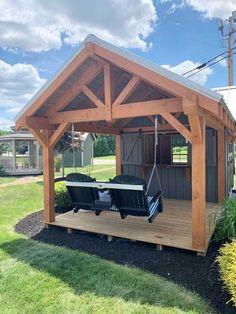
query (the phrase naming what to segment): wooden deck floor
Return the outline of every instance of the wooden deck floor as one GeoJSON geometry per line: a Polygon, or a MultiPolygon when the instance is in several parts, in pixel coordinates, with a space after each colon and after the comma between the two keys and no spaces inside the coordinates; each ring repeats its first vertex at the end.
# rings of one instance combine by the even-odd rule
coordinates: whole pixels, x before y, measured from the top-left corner
{"type": "MultiPolygon", "coordinates": [[[[164,212],[158,215],[153,223],[151,224],[145,221],[143,217],[134,217],[128,216],[125,220],[121,220],[119,214],[114,212],[102,212],[100,216],[95,216],[94,212],[80,212],[76,214],[70,212],[56,216],[56,220],[51,225],[92,232],[106,235],[135,240],[167,246],[180,248],[194,251],[192,247],[191,207],[191,201],[165,199],[164,204],[164,212]]],[[[214,230],[214,226],[209,227],[209,223],[208,218],[209,214],[216,210],[217,203],[207,203],[206,220],[206,235],[207,233],[205,251],[207,250],[208,244],[214,230]]]]}

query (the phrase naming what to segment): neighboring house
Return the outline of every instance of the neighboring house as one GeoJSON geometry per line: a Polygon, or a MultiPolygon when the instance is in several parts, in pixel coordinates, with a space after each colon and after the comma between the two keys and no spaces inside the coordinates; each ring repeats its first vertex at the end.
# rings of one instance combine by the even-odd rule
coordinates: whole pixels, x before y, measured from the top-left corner
{"type": "Polygon", "coordinates": [[[32,134],[29,133],[28,130],[25,129],[19,132],[13,132],[9,134],[0,136],[0,147],[4,145],[6,152],[4,149],[0,150],[0,165],[4,168],[6,175],[31,175],[42,174],[42,155],[40,146],[32,134]]]}
{"type": "Polygon", "coordinates": [[[83,167],[89,165],[93,163],[93,147],[95,140],[96,139],[94,134],[92,133],[81,133],[81,140],[82,138],[81,146],[81,150],[75,151],[76,152],[71,152],[69,151],[65,153],[64,158],[64,167],[72,167],[74,162],[74,157],[75,159],[75,167],[83,167]]]}

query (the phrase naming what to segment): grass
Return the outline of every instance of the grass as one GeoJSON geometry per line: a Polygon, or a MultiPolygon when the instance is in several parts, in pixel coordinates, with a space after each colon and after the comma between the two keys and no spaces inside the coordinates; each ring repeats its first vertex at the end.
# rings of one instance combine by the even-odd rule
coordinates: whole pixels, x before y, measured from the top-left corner
{"type": "Polygon", "coordinates": [[[0,184],[4,184],[7,183],[12,182],[18,179],[20,177],[9,176],[7,177],[0,177],[0,184]]]}
{"type": "Polygon", "coordinates": [[[1,314],[12,314],[25,313],[29,314],[48,313],[139,313],[179,314],[184,313],[188,314],[213,313],[207,304],[196,295],[175,284],[167,281],[158,276],[143,271],[138,269],[121,266],[81,252],[42,243],[28,239],[21,235],[15,233],[13,227],[16,222],[26,215],[42,207],[42,184],[34,183],[20,186],[11,186],[0,189],[0,296],[1,314]]]}
{"type": "MultiPolygon", "coordinates": [[[[90,165],[92,166],[80,167],[76,167],[76,169],[72,168],[65,168],[65,175],[66,175],[72,172],[78,172],[83,173],[87,175],[91,176],[95,178],[99,181],[106,181],[110,179],[108,178],[113,178],[115,175],[115,166],[111,165],[90,165]]],[[[56,172],[55,175],[57,177],[61,176],[61,174],[60,172],[56,172]]]]}
{"type": "Polygon", "coordinates": [[[115,160],[116,156],[115,155],[112,155],[108,156],[104,156],[98,157],[94,157],[94,160],[115,160]]]}

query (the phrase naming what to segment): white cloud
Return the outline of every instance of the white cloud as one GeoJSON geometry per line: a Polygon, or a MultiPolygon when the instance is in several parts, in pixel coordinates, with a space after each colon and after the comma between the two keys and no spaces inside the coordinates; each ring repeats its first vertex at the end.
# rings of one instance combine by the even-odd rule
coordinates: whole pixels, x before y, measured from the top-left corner
{"type": "MultiPolygon", "coordinates": [[[[224,68],[228,67],[227,66],[227,60],[225,59],[220,60],[220,59],[219,57],[220,62],[219,60],[219,65],[220,65],[224,68]]],[[[217,59],[216,60],[217,62],[217,59]]]]}
{"type": "Polygon", "coordinates": [[[195,10],[203,13],[204,17],[211,19],[214,18],[228,18],[231,14],[236,8],[236,0],[219,0],[215,1],[211,0],[185,0],[186,5],[190,6],[195,10]]]}
{"type": "Polygon", "coordinates": [[[126,48],[131,47],[133,48],[148,49],[151,43],[147,43],[147,37],[152,33],[157,18],[157,14],[154,6],[152,0],[105,0],[101,1],[87,0],[46,0],[17,0],[0,0],[0,46],[10,49],[19,48],[25,51],[46,51],[54,48],[59,49],[63,42],[72,45],[80,43],[89,33],[93,33],[98,36],[115,44],[126,48]]]}
{"type": "Polygon", "coordinates": [[[161,0],[161,4],[162,3],[170,2],[171,6],[168,12],[169,13],[174,13],[175,10],[181,8],[185,6],[189,6],[193,9],[201,13],[202,13],[203,17],[210,19],[216,18],[220,18],[224,19],[228,18],[231,14],[236,8],[236,0],[215,0],[217,1],[209,0],[161,0]]]}
{"type": "MultiPolygon", "coordinates": [[[[32,65],[28,64],[19,64],[11,65],[7,63],[0,59],[0,112],[3,113],[14,116],[29,100],[36,92],[46,81],[46,80],[40,77],[36,69],[32,65]]],[[[2,119],[1,122],[5,122],[2,119]]]]}
{"type": "MultiPolygon", "coordinates": [[[[187,60],[177,65],[172,67],[169,65],[163,65],[161,66],[167,69],[180,75],[182,75],[188,71],[193,69],[200,65],[200,63],[194,63],[194,62],[190,60],[187,60]]],[[[213,70],[209,68],[208,68],[201,71],[197,74],[189,78],[190,79],[198,83],[198,84],[205,85],[208,79],[208,75],[209,76],[213,74],[213,70]]],[[[192,72],[187,75],[184,76],[186,77],[195,72],[192,72]]]]}
{"type": "Polygon", "coordinates": [[[13,121],[0,117],[0,130],[6,130],[10,129],[10,127],[14,125],[13,121]]]}

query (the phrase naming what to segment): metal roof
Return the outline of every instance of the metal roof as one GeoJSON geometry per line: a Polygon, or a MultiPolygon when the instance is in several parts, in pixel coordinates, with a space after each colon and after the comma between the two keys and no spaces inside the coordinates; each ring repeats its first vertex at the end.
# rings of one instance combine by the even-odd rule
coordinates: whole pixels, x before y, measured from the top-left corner
{"type": "Polygon", "coordinates": [[[220,87],[212,89],[223,95],[223,97],[224,101],[227,106],[229,110],[232,114],[234,119],[236,120],[236,86],[229,86],[225,87],[220,87]]]}
{"type": "Polygon", "coordinates": [[[0,136],[0,141],[17,140],[35,140],[34,136],[30,133],[22,133],[18,132],[20,133],[15,132],[17,133],[12,133],[0,136]]]}
{"type": "Polygon", "coordinates": [[[219,103],[222,99],[222,95],[215,91],[207,88],[196,83],[175,73],[160,66],[146,59],[128,51],[118,47],[103,40],[99,38],[94,35],[90,34],[86,38],[82,43],[80,47],[76,53],[66,62],[59,72],[38,91],[35,95],[21,110],[14,118],[15,121],[31,106],[38,97],[42,94],[72,61],[82,50],[85,46],[85,43],[92,43],[100,46],[135,63],[140,65],[144,67],[153,72],[155,72],[160,75],[181,85],[186,87],[211,99],[219,103]]]}

